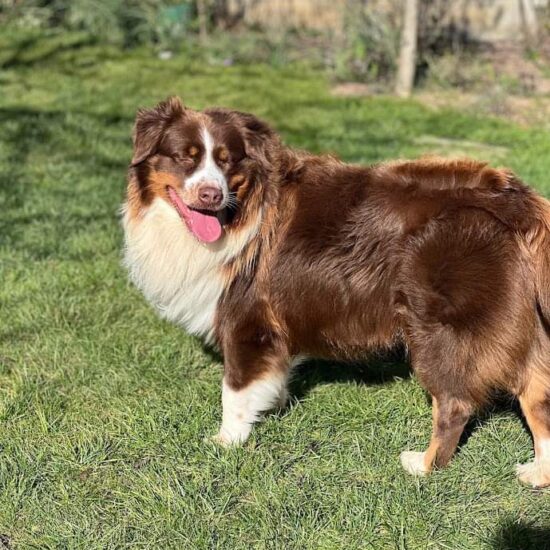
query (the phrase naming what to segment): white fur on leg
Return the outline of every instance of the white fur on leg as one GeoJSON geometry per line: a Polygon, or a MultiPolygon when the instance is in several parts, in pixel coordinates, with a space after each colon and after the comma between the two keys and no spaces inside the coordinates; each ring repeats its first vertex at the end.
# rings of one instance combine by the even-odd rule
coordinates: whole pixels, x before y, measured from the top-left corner
{"type": "Polygon", "coordinates": [[[425,452],[403,451],[400,456],[400,460],[403,467],[409,474],[418,476],[422,476],[426,475],[429,471],[425,464],[425,452]]]}
{"type": "Polygon", "coordinates": [[[289,395],[287,387],[285,382],[285,386],[281,389],[276,405],[279,409],[283,409],[286,408],[289,399],[289,395]]]}
{"type": "Polygon", "coordinates": [[[222,401],[223,411],[222,424],[218,435],[213,439],[225,446],[243,443],[249,437],[253,424],[259,420],[262,413],[277,406],[286,393],[287,376],[282,372],[268,374],[261,379],[254,381],[244,388],[236,391],[229,387],[224,378],[222,389],[222,401]]]}
{"type": "Polygon", "coordinates": [[[531,462],[523,464],[516,465],[516,473],[520,481],[528,485],[535,487],[544,487],[550,485],[550,439],[544,439],[536,443],[537,450],[535,460],[531,462]]]}

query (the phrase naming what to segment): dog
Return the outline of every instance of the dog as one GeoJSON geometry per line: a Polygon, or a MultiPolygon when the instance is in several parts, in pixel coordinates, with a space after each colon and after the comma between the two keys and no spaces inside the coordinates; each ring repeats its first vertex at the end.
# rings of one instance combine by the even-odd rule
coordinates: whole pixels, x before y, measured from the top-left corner
{"type": "Polygon", "coordinates": [[[162,316],[219,349],[223,355],[222,420],[217,441],[226,446],[245,442],[263,412],[285,404],[290,367],[307,357],[346,360],[362,358],[372,351],[404,345],[416,377],[433,399],[433,433],[426,452],[403,451],[400,462],[410,474],[423,475],[446,465],[453,455],[467,421],[499,391],[517,397],[534,438],[535,460],[516,468],[521,481],[535,487],[550,486],[550,204],[511,173],[473,160],[449,160],[433,157],[363,166],[345,164],[331,156],[317,156],[287,148],[268,125],[251,114],[219,108],[196,111],[185,107],[178,98],[170,98],[153,108],[138,111],[133,136],[134,147],[123,214],[126,265],[131,279],[162,316]]]}

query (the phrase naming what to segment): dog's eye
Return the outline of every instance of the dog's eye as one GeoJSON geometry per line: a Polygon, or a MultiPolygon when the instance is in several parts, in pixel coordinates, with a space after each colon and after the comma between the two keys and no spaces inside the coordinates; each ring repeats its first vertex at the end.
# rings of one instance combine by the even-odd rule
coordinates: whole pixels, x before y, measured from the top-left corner
{"type": "Polygon", "coordinates": [[[185,149],[181,151],[174,152],[171,156],[176,162],[184,164],[189,164],[196,163],[199,157],[200,152],[199,148],[195,146],[190,147],[185,149]]]}
{"type": "Polygon", "coordinates": [[[185,153],[176,153],[171,155],[172,158],[175,163],[181,166],[186,167],[194,166],[195,164],[195,160],[187,154],[185,153]]]}
{"type": "Polygon", "coordinates": [[[227,151],[228,150],[223,148],[218,151],[218,158],[219,162],[224,163],[230,162],[229,161],[229,152],[227,151]]]}

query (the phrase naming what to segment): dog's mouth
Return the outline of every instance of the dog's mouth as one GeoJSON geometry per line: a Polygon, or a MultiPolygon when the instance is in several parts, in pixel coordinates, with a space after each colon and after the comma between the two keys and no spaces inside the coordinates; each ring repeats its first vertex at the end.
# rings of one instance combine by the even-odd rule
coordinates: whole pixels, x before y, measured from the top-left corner
{"type": "Polygon", "coordinates": [[[194,209],[185,203],[173,187],[167,185],[167,192],[171,202],[191,233],[200,241],[206,243],[211,243],[216,241],[222,236],[222,229],[223,211],[218,212],[214,211],[194,209]]]}

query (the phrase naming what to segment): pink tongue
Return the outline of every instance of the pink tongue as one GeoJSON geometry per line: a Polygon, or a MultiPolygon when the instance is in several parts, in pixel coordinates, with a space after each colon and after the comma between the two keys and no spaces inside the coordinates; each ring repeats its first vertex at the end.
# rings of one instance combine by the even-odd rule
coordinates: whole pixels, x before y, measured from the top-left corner
{"type": "Polygon", "coordinates": [[[171,199],[183,220],[184,220],[188,228],[198,240],[208,243],[215,242],[220,238],[222,231],[221,225],[216,216],[203,214],[203,213],[190,209],[180,198],[176,192],[172,187],[168,187],[168,191],[171,199]]]}
{"type": "Polygon", "coordinates": [[[201,241],[209,243],[217,241],[220,238],[222,231],[221,225],[217,217],[203,214],[197,211],[189,210],[189,217],[186,221],[189,228],[194,235],[201,241]]]}

